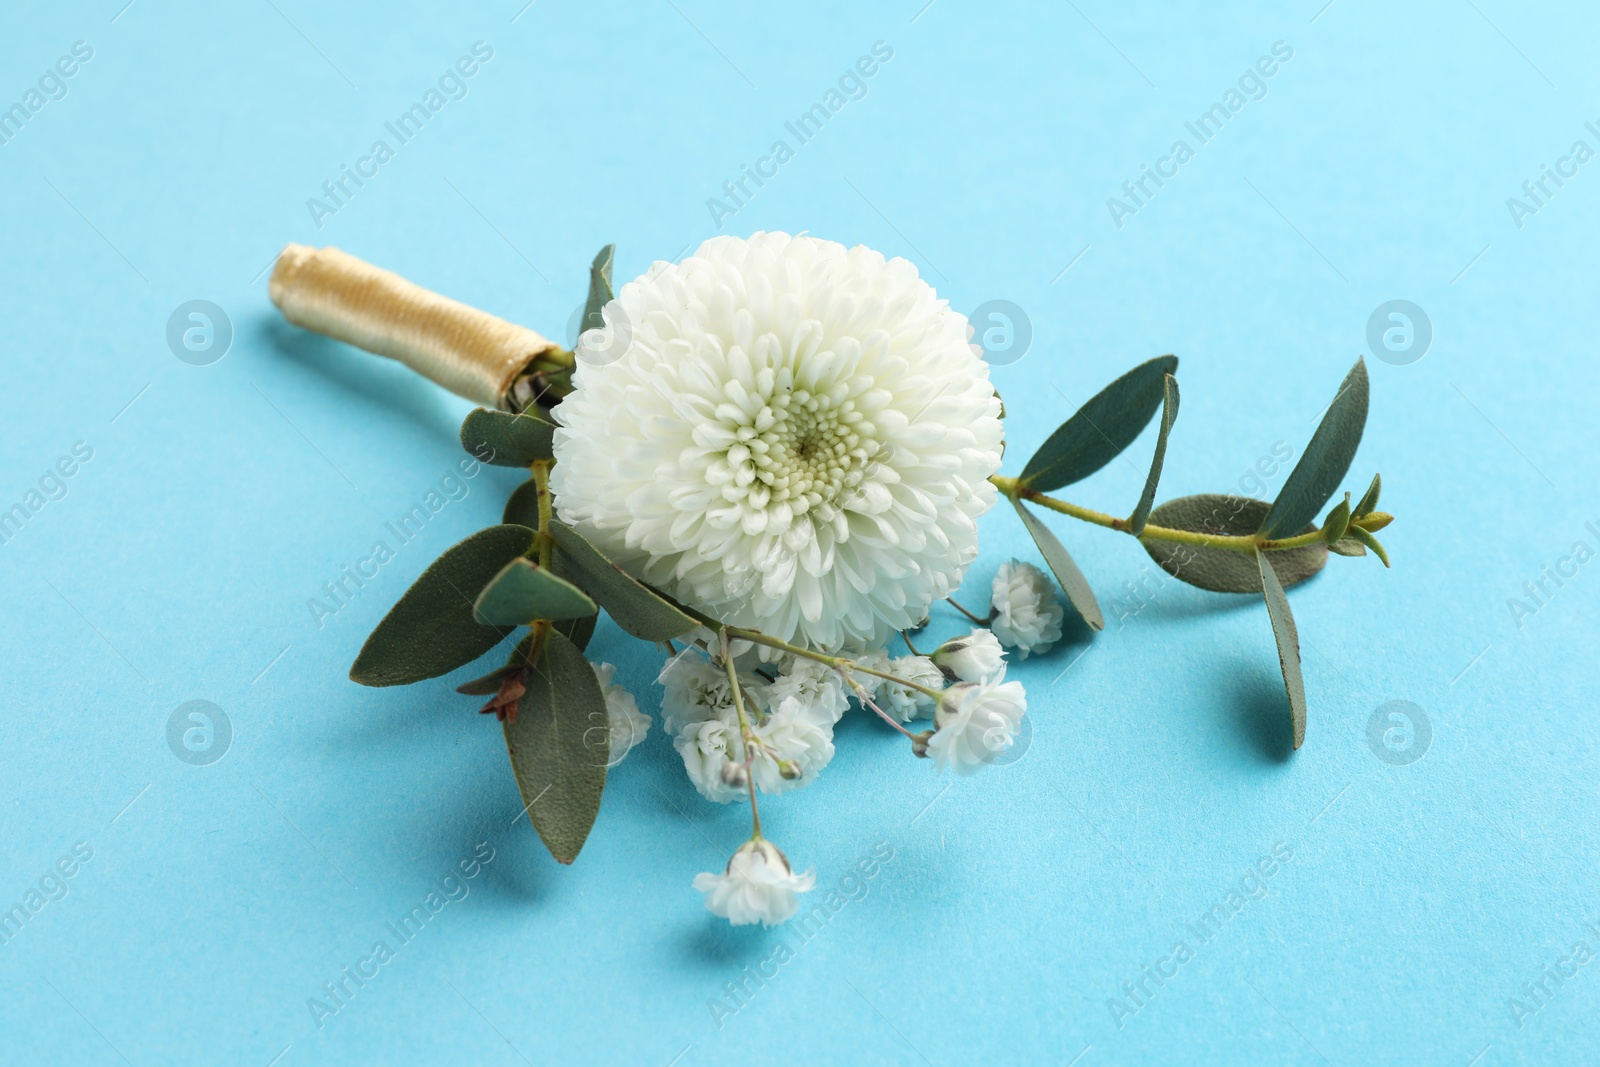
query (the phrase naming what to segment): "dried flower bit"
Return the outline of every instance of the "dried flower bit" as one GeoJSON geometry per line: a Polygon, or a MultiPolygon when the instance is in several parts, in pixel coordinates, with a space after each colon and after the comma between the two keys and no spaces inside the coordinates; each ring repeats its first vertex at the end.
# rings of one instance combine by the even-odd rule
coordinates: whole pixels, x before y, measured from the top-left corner
{"type": "Polygon", "coordinates": [[[499,721],[514,723],[518,703],[526,690],[525,679],[526,671],[516,670],[504,676],[499,689],[480,710],[481,714],[494,713],[499,721]]]}

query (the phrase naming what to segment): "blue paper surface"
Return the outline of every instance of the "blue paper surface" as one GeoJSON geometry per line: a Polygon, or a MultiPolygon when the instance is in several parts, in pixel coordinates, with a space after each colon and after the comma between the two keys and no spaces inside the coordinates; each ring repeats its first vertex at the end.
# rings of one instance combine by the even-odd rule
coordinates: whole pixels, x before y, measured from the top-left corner
{"type": "MultiPolygon", "coordinates": [[[[608,7],[553,0],[433,4],[95,2],[7,11],[0,50],[5,241],[1,272],[0,509],[24,508],[0,544],[7,713],[0,721],[0,907],[23,906],[0,945],[0,1060],[22,1064],[629,1063],[1579,1063],[1600,1060],[1596,725],[1595,252],[1600,195],[1595,12],[1584,4],[1346,0],[1212,5],[832,3],[793,9],[687,0],[608,7]],[[1032,342],[993,374],[1008,404],[1009,474],[1075,406],[1137,361],[1175,351],[1184,397],[1159,493],[1275,493],[1357,354],[1372,372],[1372,414],[1345,489],[1382,470],[1393,567],[1342,557],[1289,595],[1300,627],[1310,711],[1306,746],[1295,754],[1265,606],[1170,583],[1128,537],[1051,519],[1100,595],[1108,630],[1012,668],[1030,692],[1031,742],[1019,762],[969,779],[942,778],[873,720],[847,717],[821,780],[764,806],[768,831],[840,906],[814,928],[732,929],[704,912],[691,878],[721,867],[747,831],[746,812],[701,801],[659,727],[612,776],[594,835],[572,869],[554,864],[523,819],[499,730],[445,679],[397,690],[360,689],[345,674],[369,629],[440,550],[497,518],[517,471],[458,478],[460,402],[389,363],[287,327],[266,298],[266,271],[286,241],[333,246],[565,341],[596,248],[617,241],[619,281],[712,235],[800,229],[908,257],[959,310],[1007,300],[1024,311],[1032,342]],[[216,361],[168,343],[169,319],[197,299],[223,309],[232,336],[216,361]],[[386,527],[437,488],[448,502],[403,546],[386,527]],[[326,591],[386,539],[395,557],[336,601],[326,591]],[[389,128],[433,89],[442,103],[398,137],[389,128]]],[[[1068,498],[1125,515],[1142,487],[1154,430],[1068,498]]],[[[656,713],[659,654],[603,621],[591,648],[656,713]]],[[[1009,508],[990,512],[964,598],[980,602],[1000,561],[1038,558],[1009,508]]],[[[941,609],[932,636],[963,629],[941,609]]]]}

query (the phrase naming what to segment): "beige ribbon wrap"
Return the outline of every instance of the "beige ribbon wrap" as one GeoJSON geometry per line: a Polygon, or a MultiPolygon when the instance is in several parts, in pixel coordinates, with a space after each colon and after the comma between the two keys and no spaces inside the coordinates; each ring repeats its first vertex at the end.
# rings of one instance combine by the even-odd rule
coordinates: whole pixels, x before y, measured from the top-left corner
{"type": "Polygon", "coordinates": [[[291,243],[280,253],[269,283],[269,296],[289,322],[398,361],[445,388],[484,407],[508,409],[507,394],[520,373],[539,355],[560,350],[560,346],[534,331],[437,294],[333,247],[318,249],[291,243]]]}

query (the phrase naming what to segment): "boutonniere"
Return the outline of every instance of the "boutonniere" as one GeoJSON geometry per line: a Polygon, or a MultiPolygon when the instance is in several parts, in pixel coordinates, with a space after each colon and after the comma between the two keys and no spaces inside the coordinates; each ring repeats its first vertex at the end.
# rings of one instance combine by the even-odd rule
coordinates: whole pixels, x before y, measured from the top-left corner
{"type": "Polygon", "coordinates": [[[1356,362],[1275,501],[1214,493],[1154,502],[1179,403],[1175,356],[1153,358],[1116,379],[1063,423],[1014,477],[1002,475],[1003,409],[966,317],[949,307],[906,260],[811,237],[759,232],[748,239],[714,237],[681,263],[659,262],[614,293],[610,246],[594,260],[579,340],[571,351],[528,329],[447,299],[334,249],[286,248],[273,271],[270,295],[290,321],[397,360],[481,406],[464,420],[461,443],[478,461],[527,469],[498,523],[445,550],[375,628],[350,670],[353,680],[374,687],[415,683],[456,671],[520,632],[504,664],[457,688],[498,718],[529,819],[556,860],[572,863],[593,827],[607,776],[654,725],[606,665],[584,655],[602,609],[624,633],[662,648],[660,720],[696,789],[711,802],[749,804],[753,833],[724,869],[694,879],[709,909],[736,924],[786,921],[815,882],[763,834],[759,797],[790,792],[816,779],[834,755],[833,726],[854,707],[900,734],[906,753],[962,775],[1006,760],[1029,708],[1023,684],[1006,678],[1006,658],[1045,654],[1059,641],[1068,608],[1096,632],[1105,622],[1092,588],[1036,508],[1134,537],[1169,575],[1206,590],[1263,595],[1277,643],[1296,749],[1305,737],[1306,706],[1295,625],[1284,590],[1321,569],[1330,553],[1387,557],[1375,535],[1391,518],[1378,510],[1378,478],[1355,504],[1347,492],[1319,525],[1313,522],[1343,481],[1363,432],[1369,390],[1364,364],[1356,362]],[[1017,511],[1050,573],[1021,560],[1001,562],[986,610],[957,606],[978,628],[923,654],[913,636],[979,557],[978,520],[1003,498],[1017,511]],[[1125,518],[1049,495],[1100,470],[1160,415],[1144,492],[1125,518]]]}

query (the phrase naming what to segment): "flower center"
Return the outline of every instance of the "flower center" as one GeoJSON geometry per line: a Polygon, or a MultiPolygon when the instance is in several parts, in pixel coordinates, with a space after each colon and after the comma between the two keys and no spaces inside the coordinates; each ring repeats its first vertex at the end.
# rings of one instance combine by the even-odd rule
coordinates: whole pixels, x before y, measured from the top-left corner
{"type": "Polygon", "coordinates": [[[820,518],[829,521],[867,474],[882,445],[874,438],[875,429],[856,406],[857,383],[841,381],[825,392],[796,388],[788,369],[758,373],[754,392],[738,387],[717,412],[735,442],[725,452],[723,498],[738,508],[748,524],[757,512],[780,524],[816,509],[820,518]]]}

